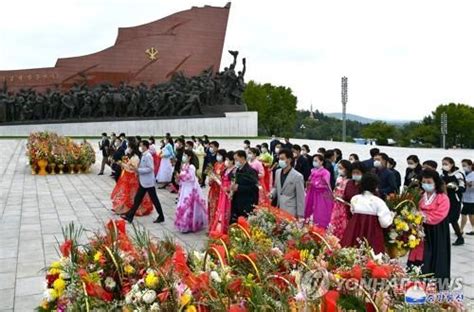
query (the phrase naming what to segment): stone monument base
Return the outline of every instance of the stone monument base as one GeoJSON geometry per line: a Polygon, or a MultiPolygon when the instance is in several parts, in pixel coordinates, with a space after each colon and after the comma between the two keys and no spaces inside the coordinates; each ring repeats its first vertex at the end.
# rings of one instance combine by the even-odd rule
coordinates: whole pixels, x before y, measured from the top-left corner
{"type": "Polygon", "coordinates": [[[135,119],[100,121],[68,122],[52,123],[18,124],[0,125],[0,137],[5,137],[28,136],[31,132],[40,131],[50,131],[66,136],[99,136],[103,132],[109,133],[114,132],[118,134],[122,131],[128,135],[139,135],[144,136],[153,135],[159,137],[168,132],[174,135],[182,135],[189,136],[193,135],[200,136],[206,134],[211,137],[254,137],[258,136],[258,112],[237,112],[225,113],[221,116],[209,117],[191,117],[151,119],[135,119]]]}

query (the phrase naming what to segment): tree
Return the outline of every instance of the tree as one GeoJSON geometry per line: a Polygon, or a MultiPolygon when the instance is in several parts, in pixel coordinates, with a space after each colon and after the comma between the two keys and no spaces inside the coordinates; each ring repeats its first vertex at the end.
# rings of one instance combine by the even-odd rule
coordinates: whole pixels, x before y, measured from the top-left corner
{"type": "Polygon", "coordinates": [[[381,121],[376,121],[370,124],[369,124],[362,129],[362,135],[367,139],[375,139],[378,145],[385,145],[388,143],[388,139],[392,139],[396,138],[397,130],[394,125],[390,125],[385,122],[381,121]]]}
{"type": "Polygon", "coordinates": [[[456,145],[470,148],[474,147],[474,107],[463,104],[448,103],[450,104],[445,104],[439,105],[433,113],[431,118],[433,126],[436,130],[438,138],[440,137],[441,133],[440,134],[441,115],[444,111],[447,115],[448,121],[448,133],[446,137],[447,146],[452,146],[456,145]]]}
{"type": "Polygon", "coordinates": [[[243,95],[244,100],[249,111],[258,111],[259,126],[265,135],[270,135],[274,134],[280,136],[293,134],[295,122],[296,122],[296,112],[297,98],[293,94],[291,89],[283,86],[274,86],[268,83],[262,85],[251,80],[247,85],[243,95]]]}

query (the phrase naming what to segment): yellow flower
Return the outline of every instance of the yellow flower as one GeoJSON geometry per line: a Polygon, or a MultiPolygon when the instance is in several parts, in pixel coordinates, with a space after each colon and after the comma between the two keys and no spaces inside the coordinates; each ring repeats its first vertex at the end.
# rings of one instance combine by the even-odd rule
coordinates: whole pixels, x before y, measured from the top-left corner
{"type": "Polygon", "coordinates": [[[99,251],[97,251],[94,256],[94,260],[95,262],[99,262],[102,256],[102,253],[99,251]]]}
{"type": "Polygon", "coordinates": [[[41,308],[45,310],[48,310],[48,304],[47,300],[42,300],[41,304],[41,308]]]}
{"type": "Polygon", "coordinates": [[[60,269],[62,267],[60,261],[56,261],[52,263],[50,267],[56,269],[60,269]]]}
{"type": "Polygon", "coordinates": [[[157,285],[159,281],[158,277],[156,276],[154,272],[149,272],[151,273],[148,273],[145,279],[145,284],[147,288],[155,288],[157,285]]]}
{"type": "Polygon", "coordinates": [[[417,215],[415,218],[414,222],[418,225],[422,223],[423,217],[422,215],[417,215]]]}
{"type": "Polygon", "coordinates": [[[124,267],[124,271],[126,274],[130,274],[129,275],[134,273],[135,271],[135,269],[129,264],[128,264],[124,267]]]}
{"type": "Polygon", "coordinates": [[[398,248],[402,248],[404,243],[403,241],[397,241],[399,240],[396,241],[397,247],[398,248]]]}
{"type": "Polygon", "coordinates": [[[407,219],[408,221],[412,221],[415,220],[415,216],[414,215],[410,213],[410,214],[407,215],[407,219]]]}
{"type": "Polygon", "coordinates": [[[307,250],[301,250],[300,253],[300,257],[302,261],[308,260],[307,259],[309,256],[309,251],[307,250]]]}
{"type": "Polygon", "coordinates": [[[335,275],[334,273],[334,277],[337,279],[335,280],[340,280],[342,278],[341,275],[336,273],[335,275]]]}
{"type": "Polygon", "coordinates": [[[197,312],[197,310],[195,306],[194,305],[190,305],[190,307],[189,305],[185,311],[188,312],[197,312]]]}
{"type": "Polygon", "coordinates": [[[55,280],[53,284],[53,288],[57,291],[59,297],[60,296],[63,294],[63,293],[66,287],[66,284],[64,280],[60,278],[59,278],[55,280]]]}
{"type": "Polygon", "coordinates": [[[191,302],[192,298],[192,296],[186,293],[182,295],[180,299],[180,303],[182,307],[186,306],[187,305],[191,302]]]}

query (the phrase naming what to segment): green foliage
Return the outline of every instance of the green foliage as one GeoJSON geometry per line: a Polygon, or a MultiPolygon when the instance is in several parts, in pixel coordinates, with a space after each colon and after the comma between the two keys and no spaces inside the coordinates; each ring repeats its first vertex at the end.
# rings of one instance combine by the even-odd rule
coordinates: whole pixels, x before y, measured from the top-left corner
{"type": "Polygon", "coordinates": [[[362,134],[365,138],[370,139],[375,139],[378,145],[385,145],[388,143],[388,139],[392,139],[396,138],[397,134],[397,129],[394,125],[390,125],[385,122],[381,121],[376,121],[366,126],[362,130],[362,134]]]}
{"type": "Polygon", "coordinates": [[[353,311],[362,312],[366,311],[366,306],[364,301],[357,297],[352,295],[342,295],[337,301],[337,305],[345,311],[353,311]]]}
{"type": "Polygon", "coordinates": [[[293,94],[291,89],[283,86],[274,86],[268,83],[262,85],[251,80],[247,85],[243,95],[244,100],[249,111],[258,111],[259,126],[264,134],[269,135],[275,134],[280,136],[293,135],[293,129],[296,119],[296,112],[297,98],[293,94]]]}
{"type": "MultiPolygon", "coordinates": [[[[342,120],[327,116],[317,110],[313,114],[314,119],[310,117],[310,111],[298,111],[295,127],[296,138],[301,138],[317,140],[331,140],[342,141],[342,120]],[[303,130],[300,125],[305,125],[303,130]]],[[[354,138],[361,136],[360,132],[363,126],[360,122],[347,120],[346,126],[347,132],[347,140],[350,141],[354,138]]]]}
{"type": "Polygon", "coordinates": [[[441,115],[443,112],[447,112],[448,124],[448,133],[446,138],[447,146],[459,146],[474,148],[474,107],[463,104],[448,103],[450,104],[439,105],[432,114],[432,119],[439,138],[440,132],[441,115]]]}

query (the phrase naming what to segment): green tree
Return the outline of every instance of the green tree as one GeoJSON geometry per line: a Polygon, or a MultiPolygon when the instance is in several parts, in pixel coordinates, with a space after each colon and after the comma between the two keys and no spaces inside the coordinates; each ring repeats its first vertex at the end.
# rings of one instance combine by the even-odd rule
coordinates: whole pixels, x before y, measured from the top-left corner
{"type": "Polygon", "coordinates": [[[259,130],[265,134],[270,135],[274,134],[282,136],[287,135],[293,135],[294,127],[296,120],[296,112],[297,98],[293,94],[291,89],[283,86],[274,86],[268,83],[264,84],[259,84],[251,80],[247,85],[243,95],[244,100],[249,111],[258,111],[259,130]]]}
{"type": "Polygon", "coordinates": [[[447,115],[448,121],[448,133],[446,138],[447,146],[453,146],[455,145],[472,148],[474,147],[474,107],[463,104],[448,103],[450,104],[443,104],[438,106],[432,114],[432,125],[435,130],[436,128],[436,133],[439,139],[441,132],[440,134],[441,115],[444,111],[447,115]]]}
{"type": "Polygon", "coordinates": [[[370,124],[369,124],[362,129],[362,134],[365,138],[370,139],[375,139],[378,145],[385,145],[388,143],[388,139],[396,139],[397,135],[397,128],[393,125],[388,124],[382,121],[376,121],[370,124]]]}

